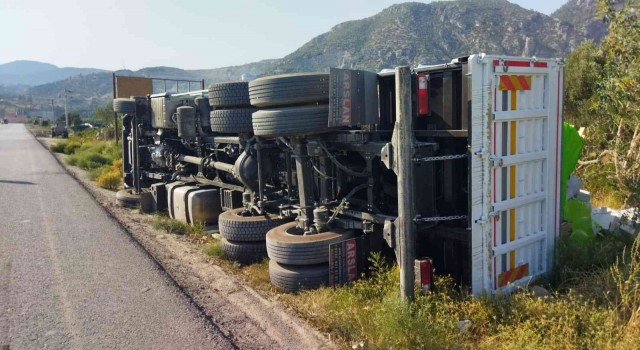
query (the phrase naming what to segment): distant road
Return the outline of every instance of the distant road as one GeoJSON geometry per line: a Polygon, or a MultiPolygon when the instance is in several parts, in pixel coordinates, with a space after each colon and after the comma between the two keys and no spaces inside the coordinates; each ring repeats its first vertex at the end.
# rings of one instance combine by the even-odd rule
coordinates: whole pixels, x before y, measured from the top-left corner
{"type": "Polygon", "coordinates": [[[27,131],[23,124],[0,125],[0,349],[94,349],[98,348],[165,349],[231,349],[235,346],[206,321],[147,255],[131,240],[127,234],[27,131]]]}

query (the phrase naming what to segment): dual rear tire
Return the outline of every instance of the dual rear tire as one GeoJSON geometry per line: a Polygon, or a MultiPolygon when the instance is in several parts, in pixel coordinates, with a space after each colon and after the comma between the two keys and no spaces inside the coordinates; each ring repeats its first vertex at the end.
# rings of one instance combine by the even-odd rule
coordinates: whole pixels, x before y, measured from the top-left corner
{"type": "Polygon", "coordinates": [[[274,214],[256,215],[251,215],[242,208],[237,208],[222,213],[218,218],[219,231],[222,238],[222,247],[228,259],[245,264],[255,263],[263,260],[267,256],[267,252],[265,242],[266,233],[273,228],[289,221],[289,218],[281,218],[274,214]]]}
{"type": "Polygon", "coordinates": [[[329,248],[331,244],[337,243],[354,236],[352,231],[337,229],[316,234],[304,235],[302,229],[298,228],[296,222],[292,222],[277,227],[269,231],[266,238],[267,252],[270,259],[269,270],[272,284],[287,292],[296,292],[303,289],[313,289],[329,283],[329,248]]]}

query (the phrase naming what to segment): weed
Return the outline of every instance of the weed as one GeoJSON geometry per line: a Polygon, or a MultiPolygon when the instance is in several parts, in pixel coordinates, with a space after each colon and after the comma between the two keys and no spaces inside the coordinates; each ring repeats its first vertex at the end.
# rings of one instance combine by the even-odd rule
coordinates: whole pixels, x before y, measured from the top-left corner
{"type": "Polygon", "coordinates": [[[208,256],[216,258],[224,258],[225,254],[223,249],[218,240],[215,240],[211,242],[206,244],[205,243],[204,250],[205,252],[208,256]]]}
{"type": "Polygon", "coordinates": [[[177,220],[172,219],[167,217],[163,215],[156,215],[153,224],[154,228],[158,229],[163,230],[171,234],[183,235],[187,234],[189,229],[188,225],[177,220]]]}
{"type": "Polygon", "coordinates": [[[109,166],[98,168],[98,172],[94,179],[100,187],[112,190],[116,190],[122,186],[122,159],[116,159],[109,166]]]}
{"type": "Polygon", "coordinates": [[[206,235],[204,231],[205,225],[202,223],[197,223],[193,225],[190,225],[174,219],[169,218],[164,214],[156,214],[152,222],[155,229],[163,230],[169,233],[179,235],[185,235],[189,236],[193,238],[202,238],[206,235]]]}

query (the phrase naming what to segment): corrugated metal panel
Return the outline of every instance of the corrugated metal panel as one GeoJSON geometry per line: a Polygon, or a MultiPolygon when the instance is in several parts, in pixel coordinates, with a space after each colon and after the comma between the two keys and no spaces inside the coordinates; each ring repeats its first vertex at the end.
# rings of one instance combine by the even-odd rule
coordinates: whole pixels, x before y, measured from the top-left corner
{"type": "Polygon", "coordinates": [[[560,135],[562,88],[562,70],[558,63],[552,60],[531,61],[521,58],[507,58],[483,56],[473,56],[469,59],[472,75],[472,121],[471,144],[476,155],[472,160],[472,214],[475,218],[472,230],[472,287],[474,294],[508,291],[516,285],[528,282],[532,278],[548,272],[552,262],[556,238],[559,230],[559,173],[560,135]]]}

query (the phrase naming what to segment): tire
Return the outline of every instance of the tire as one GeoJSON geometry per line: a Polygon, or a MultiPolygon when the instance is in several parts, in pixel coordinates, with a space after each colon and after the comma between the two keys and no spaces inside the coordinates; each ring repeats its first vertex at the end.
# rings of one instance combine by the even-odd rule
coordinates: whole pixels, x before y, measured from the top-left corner
{"type": "Polygon", "coordinates": [[[303,73],[301,74],[289,74],[266,77],[257,79],[249,82],[249,93],[251,105],[259,107],[290,106],[295,105],[318,103],[327,103],[329,99],[329,74],[321,73],[303,73]]]}
{"type": "Polygon", "coordinates": [[[268,214],[264,216],[240,216],[244,208],[238,208],[223,212],[218,219],[219,231],[222,237],[230,241],[243,242],[250,242],[265,241],[267,232],[273,228],[290,221],[288,218],[280,218],[276,215],[272,214],[268,214]]]}
{"type": "Polygon", "coordinates": [[[297,222],[292,222],[277,227],[269,231],[266,236],[266,245],[269,258],[280,264],[293,265],[310,265],[326,263],[329,261],[329,246],[334,243],[340,242],[346,239],[353,237],[353,231],[338,230],[334,230],[316,234],[304,236],[299,234],[301,230],[296,227],[297,222]]]}
{"type": "Polygon", "coordinates": [[[269,263],[269,272],[271,283],[275,286],[287,292],[296,292],[302,289],[315,289],[321,286],[329,284],[329,264],[323,264],[306,266],[284,265],[271,260],[269,263]]]}
{"type": "Polygon", "coordinates": [[[254,134],[258,136],[271,137],[275,137],[293,135],[304,135],[322,133],[328,130],[328,105],[315,106],[292,107],[277,109],[271,109],[259,110],[253,114],[252,121],[254,134]]]}
{"type": "Polygon", "coordinates": [[[136,105],[135,100],[126,98],[117,98],[113,100],[113,109],[115,113],[131,114],[135,113],[136,105]]]}
{"type": "Polygon", "coordinates": [[[248,82],[226,82],[211,85],[209,88],[209,99],[210,105],[219,108],[249,107],[250,105],[248,85],[248,82]]]}
{"type": "Polygon", "coordinates": [[[259,262],[266,258],[266,247],[264,241],[260,242],[238,242],[230,241],[224,238],[221,239],[221,244],[227,258],[227,259],[245,264],[249,264],[259,262]]]}
{"type": "Polygon", "coordinates": [[[116,193],[116,202],[119,206],[127,208],[140,208],[140,194],[132,194],[132,189],[124,189],[126,190],[121,190],[116,193]]]}
{"type": "Polygon", "coordinates": [[[215,110],[210,113],[211,130],[214,132],[223,133],[249,133],[253,132],[252,119],[252,113],[258,109],[252,108],[241,108],[239,109],[215,110]]]}

